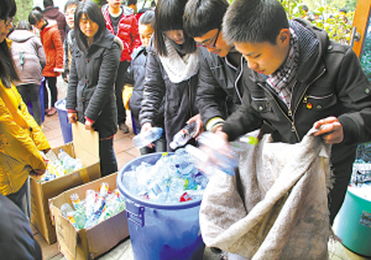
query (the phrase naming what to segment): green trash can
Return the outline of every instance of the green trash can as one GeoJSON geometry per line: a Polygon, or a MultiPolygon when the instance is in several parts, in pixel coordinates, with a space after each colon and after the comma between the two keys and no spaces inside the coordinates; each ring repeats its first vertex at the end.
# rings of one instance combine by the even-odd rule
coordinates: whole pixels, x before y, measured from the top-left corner
{"type": "Polygon", "coordinates": [[[371,257],[371,201],[365,199],[357,195],[353,192],[357,187],[348,188],[344,202],[334,222],[333,229],[336,235],[342,240],[342,244],[346,247],[352,251],[356,253],[364,256],[371,257]]]}

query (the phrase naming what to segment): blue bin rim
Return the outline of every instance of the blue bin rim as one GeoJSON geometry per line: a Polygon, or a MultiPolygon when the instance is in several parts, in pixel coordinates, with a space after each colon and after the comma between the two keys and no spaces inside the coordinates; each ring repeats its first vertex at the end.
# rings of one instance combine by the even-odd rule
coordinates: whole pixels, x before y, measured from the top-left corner
{"type": "MultiPolygon", "coordinates": [[[[155,152],[157,153],[153,153],[141,156],[130,161],[126,163],[124,167],[119,171],[117,178],[117,185],[119,189],[119,190],[124,197],[134,202],[144,206],[152,208],[170,210],[174,210],[185,209],[195,207],[201,204],[201,199],[199,200],[190,201],[174,204],[162,204],[148,201],[140,198],[129,193],[127,189],[123,186],[122,179],[125,172],[131,165],[133,163],[144,158],[149,157],[158,156],[160,157],[164,152],[155,152]]],[[[166,152],[170,155],[175,153],[171,152],[166,152]]]]}
{"type": "Polygon", "coordinates": [[[57,110],[66,111],[68,111],[66,109],[61,107],[62,106],[62,102],[66,101],[64,100],[66,99],[61,99],[57,101],[56,101],[54,105],[57,110]]]}

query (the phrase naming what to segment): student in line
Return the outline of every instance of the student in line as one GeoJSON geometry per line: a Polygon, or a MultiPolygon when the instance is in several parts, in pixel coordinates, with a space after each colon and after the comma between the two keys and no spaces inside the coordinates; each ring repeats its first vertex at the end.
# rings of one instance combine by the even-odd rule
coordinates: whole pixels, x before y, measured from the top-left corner
{"type": "Polygon", "coordinates": [[[76,46],[73,51],[72,62],[67,94],[67,106],[69,122],[74,123],[78,121],[85,124],[85,129],[99,132],[99,146],[100,166],[102,175],[104,176],[117,171],[117,163],[113,147],[113,139],[114,135],[117,131],[117,114],[115,98],[114,85],[122,47],[121,41],[106,29],[104,18],[97,4],[91,1],[85,1],[80,3],[76,10],[75,19],[75,32],[76,46]]]}

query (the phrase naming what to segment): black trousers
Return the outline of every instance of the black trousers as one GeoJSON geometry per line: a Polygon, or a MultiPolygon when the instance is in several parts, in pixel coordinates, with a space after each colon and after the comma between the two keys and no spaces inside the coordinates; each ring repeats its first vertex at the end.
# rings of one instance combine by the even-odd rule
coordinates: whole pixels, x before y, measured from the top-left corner
{"type": "Polygon", "coordinates": [[[46,77],[46,80],[47,84],[45,84],[44,101],[46,110],[47,109],[53,107],[54,107],[54,105],[57,100],[58,95],[57,86],[57,77],[46,77]]]}
{"type": "Polygon", "coordinates": [[[352,171],[352,162],[354,161],[354,157],[353,160],[344,160],[343,162],[337,163],[333,169],[333,186],[328,195],[330,215],[330,224],[332,225],[335,218],[341,207],[344,200],[347,188],[351,177],[352,171]]]}
{"type": "Polygon", "coordinates": [[[130,64],[128,61],[122,61],[119,66],[115,83],[115,94],[116,98],[117,114],[117,122],[118,124],[125,123],[126,119],[126,111],[123,103],[122,96],[123,88],[125,83],[127,82],[126,77],[127,73],[127,69],[130,64]]]}
{"type": "Polygon", "coordinates": [[[113,147],[113,138],[109,139],[99,140],[99,147],[100,165],[102,176],[105,176],[115,172],[118,170],[117,162],[113,147]]]}
{"type": "Polygon", "coordinates": [[[42,255],[40,247],[33,237],[29,222],[22,211],[8,198],[0,195],[0,250],[2,259],[31,259],[40,260],[42,259],[42,255]]]}

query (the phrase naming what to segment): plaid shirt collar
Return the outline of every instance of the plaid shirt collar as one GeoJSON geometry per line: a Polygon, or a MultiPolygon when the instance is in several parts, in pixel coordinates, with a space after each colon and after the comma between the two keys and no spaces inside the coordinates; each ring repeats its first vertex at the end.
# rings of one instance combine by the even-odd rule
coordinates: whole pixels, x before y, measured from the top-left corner
{"type": "Polygon", "coordinates": [[[290,108],[291,103],[292,91],[293,85],[294,85],[292,81],[295,77],[298,66],[299,54],[299,47],[298,40],[297,36],[294,31],[290,28],[291,37],[290,40],[290,47],[289,51],[288,56],[284,64],[274,73],[269,76],[266,80],[270,87],[274,89],[278,95],[281,100],[290,108]]]}

